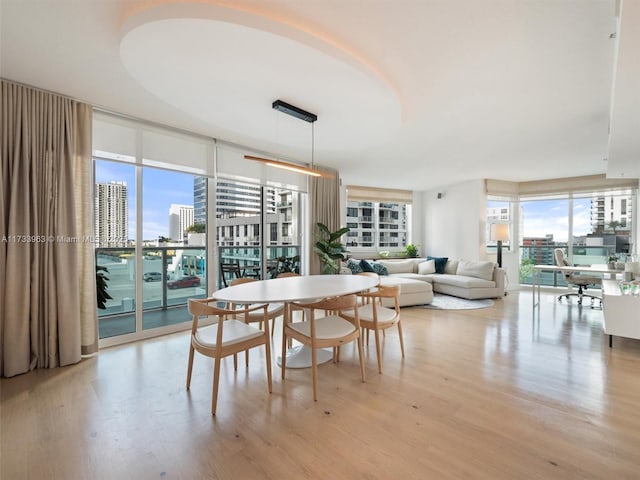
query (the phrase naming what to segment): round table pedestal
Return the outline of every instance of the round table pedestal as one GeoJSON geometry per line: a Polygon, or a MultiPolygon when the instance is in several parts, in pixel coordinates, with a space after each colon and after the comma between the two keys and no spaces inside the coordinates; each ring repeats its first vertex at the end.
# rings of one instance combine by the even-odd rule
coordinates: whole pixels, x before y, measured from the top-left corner
{"type": "MultiPolygon", "coordinates": [[[[312,364],[311,359],[311,348],[305,345],[300,345],[288,350],[286,360],[286,368],[310,368],[312,364]]],[[[317,349],[317,364],[325,363],[333,359],[333,354],[331,349],[317,349]]],[[[282,366],[281,357],[279,356],[276,360],[278,366],[282,366]]]]}

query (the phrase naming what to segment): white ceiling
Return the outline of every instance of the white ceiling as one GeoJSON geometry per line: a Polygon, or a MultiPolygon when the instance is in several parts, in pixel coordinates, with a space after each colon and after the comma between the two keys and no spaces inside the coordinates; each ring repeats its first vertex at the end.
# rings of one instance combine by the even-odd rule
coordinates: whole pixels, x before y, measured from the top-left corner
{"type": "Polygon", "coordinates": [[[314,127],[314,162],[338,168],[347,184],[425,190],[472,179],[489,178],[520,181],[608,173],[612,176],[640,177],[640,95],[640,2],[624,2],[620,19],[616,0],[248,0],[199,2],[131,0],[1,0],[1,77],[58,92],[111,110],[255,148],[286,159],[309,163],[311,159],[311,125],[271,109],[271,103],[278,98],[319,115],[314,127]]]}

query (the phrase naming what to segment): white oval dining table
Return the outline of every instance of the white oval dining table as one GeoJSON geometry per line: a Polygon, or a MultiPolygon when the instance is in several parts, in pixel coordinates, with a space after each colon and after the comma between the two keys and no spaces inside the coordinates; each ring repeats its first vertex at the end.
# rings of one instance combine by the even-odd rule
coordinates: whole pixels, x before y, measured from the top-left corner
{"type": "MultiPolygon", "coordinates": [[[[371,276],[347,275],[307,275],[254,281],[228,287],[213,292],[212,297],[218,300],[233,303],[286,303],[311,300],[356,293],[372,288],[378,284],[378,280],[371,276]]],[[[304,345],[288,350],[286,368],[307,368],[311,366],[311,358],[310,349],[304,345]]],[[[324,363],[332,358],[332,350],[318,349],[318,363],[324,363]]],[[[282,358],[277,358],[279,366],[282,358]]]]}

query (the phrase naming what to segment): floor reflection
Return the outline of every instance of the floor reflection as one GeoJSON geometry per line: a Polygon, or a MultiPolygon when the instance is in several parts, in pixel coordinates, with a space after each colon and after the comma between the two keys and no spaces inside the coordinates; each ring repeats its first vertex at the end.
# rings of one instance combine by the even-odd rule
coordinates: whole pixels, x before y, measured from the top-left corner
{"type": "Polygon", "coordinates": [[[587,407],[591,410],[602,413],[603,398],[606,394],[606,363],[604,357],[607,353],[606,335],[602,332],[603,311],[585,306],[556,302],[556,293],[542,293],[539,307],[533,313],[530,299],[531,291],[521,291],[519,300],[517,316],[505,315],[501,321],[487,327],[485,336],[484,353],[485,376],[507,382],[514,388],[530,395],[541,396],[547,400],[563,405],[569,404],[587,407]]]}

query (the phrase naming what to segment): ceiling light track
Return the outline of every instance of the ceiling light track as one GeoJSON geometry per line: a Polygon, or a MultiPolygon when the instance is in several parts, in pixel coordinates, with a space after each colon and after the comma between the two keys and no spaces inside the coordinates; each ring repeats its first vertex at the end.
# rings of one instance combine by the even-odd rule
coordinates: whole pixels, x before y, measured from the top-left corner
{"type": "Polygon", "coordinates": [[[269,166],[304,174],[316,177],[331,178],[335,178],[333,174],[315,169],[293,164],[277,160],[260,157],[245,155],[243,159],[261,162],[269,166]]]}
{"type": "Polygon", "coordinates": [[[272,103],[272,108],[307,122],[312,123],[317,120],[317,115],[314,114],[294,106],[283,101],[278,99],[272,103]]]}

